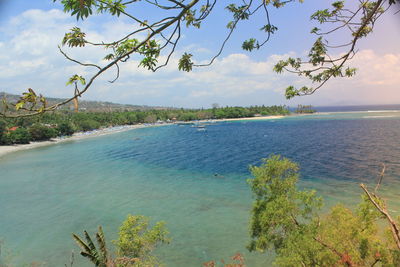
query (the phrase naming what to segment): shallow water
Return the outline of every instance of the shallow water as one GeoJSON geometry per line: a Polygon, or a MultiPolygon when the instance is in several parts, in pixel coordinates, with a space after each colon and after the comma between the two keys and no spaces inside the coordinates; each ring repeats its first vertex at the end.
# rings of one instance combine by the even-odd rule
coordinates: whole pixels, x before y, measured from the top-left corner
{"type": "MultiPolygon", "coordinates": [[[[392,210],[399,215],[400,208],[400,112],[376,112],[372,113],[336,113],[291,117],[279,120],[226,122],[206,126],[206,131],[200,131],[189,126],[170,126],[139,129],[111,135],[66,143],[10,154],[0,160],[0,238],[11,256],[10,261],[18,265],[35,261],[44,262],[49,266],[62,266],[69,261],[71,250],[78,251],[71,237],[72,232],[79,233],[86,229],[93,233],[101,223],[109,240],[115,239],[119,225],[129,213],[150,216],[153,221],[165,220],[173,240],[169,245],[163,247],[157,252],[168,266],[200,266],[203,262],[215,259],[227,258],[239,251],[245,254],[248,266],[269,266],[274,256],[245,253],[248,240],[248,224],[252,199],[246,179],[250,177],[247,166],[260,163],[260,159],[274,153],[286,156],[300,163],[302,172],[301,187],[314,188],[325,198],[328,207],[337,202],[354,205],[358,202],[361,191],[357,184],[361,182],[374,184],[383,162],[388,166],[382,192],[388,199],[392,210]]],[[[74,266],[90,266],[76,254],[74,266]]]]}

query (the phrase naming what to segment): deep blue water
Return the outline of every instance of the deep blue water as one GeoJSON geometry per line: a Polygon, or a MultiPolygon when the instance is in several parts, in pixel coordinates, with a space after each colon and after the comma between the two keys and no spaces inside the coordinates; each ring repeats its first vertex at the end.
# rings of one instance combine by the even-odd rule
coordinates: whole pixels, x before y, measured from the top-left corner
{"type": "MultiPolygon", "coordinates": [[[[362,113],[337,113],[300,116],[274,120],[225,122],[207,125],[205,132],[189,126],[175,125],[141,129],[10,154],[0,159],[0,236],[10,254],[11,261],[20,264],[35,261],[46,262],[48,266],[61,266],[68,261],[71,250],[77,250],[70,236],[70,232],[94,231],[99,224],[103,225],[108,239],[115,239],[118,227],[128,213],[149,215],[154,221],[165,220],[173,240],[170,245],[162,247],[157,253],[168,266],[201,266],[202,262],[214,259],[227,258],[239,251],[245,254],[248,266],[270,266],[274,256],[246,253],[245,247],[248,240],[248,224],[252,199],[246,179],[250,177],[247,166],[255,164],[272,153],[286,156],[300,164],[302,176],[300,186],[315,189],[325,198],[328,206],[340,202],[353,206],[358,202],[361,192],[357,184],[361,182],[373,185],[381,169],[382,162],[388,165],[382,192],[388,200],[392,211],[398,215],[400,210],[400,112],[366,112],[362,113]]],[[[84,261],[76,255],[77,266],[87,266],[84,261]]]]}
{"type": "Polygon", "coordinates": [[[314,115],[301,118],[297,117],[280,120],[228,122],[207,126],[207,131],[198,131],[190,126],[172,127],[139,130],[136,134],[136,140],[124,139],[117,145],[103,151],[105,156],[112,160],[133,160],[146,164],[166,167],[178,170],[188,170],[218,174],[248,174],[248,165],[260,164],[260,159],[267,157],[273,153],[288,157],[297,162],[303,167],[302,173],[305,179],[312,179],[317,173],[319,177],[349,180],[349,173],[352,179],[362,182],[370,180],[371,173],[376,173],[383,162],[393,166],[388,172],[399,173],[400,143],[400,127],[399,118],[377,118],[367,119],[367,115],[358,118],[353,114],[336,114],[334,115],[314,115]]]}

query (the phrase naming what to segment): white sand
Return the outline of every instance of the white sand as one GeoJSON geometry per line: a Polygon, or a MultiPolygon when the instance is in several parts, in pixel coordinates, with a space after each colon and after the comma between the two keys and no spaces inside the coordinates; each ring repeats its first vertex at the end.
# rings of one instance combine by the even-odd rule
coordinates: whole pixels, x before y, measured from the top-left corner
{"type": "Polygon", "coordinates": [[[56,144],[64,142],[73,141],[79,140],[87,138],[100,136],[109,134],[116,133],[128,130],[141,128],[148,127],[166,125],[164,124],[156,124],[152,125],[146,124],[140,124],[138,125],[128,125],[112,127],[85,132],[79,132],[70,137],[56,138],[49,141],[37,142],[32,142],[29,144],[22,144],[6,146],[0,146],[0,158],[5,155],[14,152],[29,149],[45,146],[56,144]]]}
{"type": "Polygon", "coordinates": [[[268,116],[250,117],[240,118],[222,119],[218,119],[214,121],[236,121],[253,120],[265,120],[276,119],[280,119],[288,116],[280,115],[276,115],[274,116],[268,116]]]}

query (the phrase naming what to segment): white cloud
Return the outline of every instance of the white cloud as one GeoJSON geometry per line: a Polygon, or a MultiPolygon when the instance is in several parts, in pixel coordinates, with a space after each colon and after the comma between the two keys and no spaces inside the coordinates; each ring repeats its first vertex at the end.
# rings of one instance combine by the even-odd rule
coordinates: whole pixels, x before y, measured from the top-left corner
{"type": "Polygon", "coordinates": [[[38,9],[32,9],[24,12],[18,16],[15,17],[11,19],[9,24],[13,27],[24,26],[28,23],[33,22],[36,24],[34,25],[44,28],[52,27],[50,26],[56,21],[65,20],[69,18],[69,16],[65,13],[60,10],[56,9],[48,10],[50,11],[45,11],[38,9]]]}
{"type": "Polygon", "coordinates": [[[393,104],[400,103],[400,52],[396,53],[378,54],[372,50],[360,50],[349,64],[357,69],[356,75],[351,78],[332,79],[326,86],[322,88],[313,95],[306,98],[310,103],[314,103],[322,105],[343,105],[366,104],[393,104]]]}
{"type": "Polygon", "coordinates": [[[182,48],[181,50],[186,51],[192,51],[190,52],[197,55],[195,56],[204,55],[208,56],[212,55],[213,52],[209,49],[204,47],[199,46],[198,44],[190,44],[192,45],[188,45],[182,48]]]}
{"type": "Polygon", "coordinates": [[[365,85],[380,85],[387,86],[398,85],[400,88],[400,80],[399,76],[400,70],[400,53],[396,54],[387,54],[380,56],[375,53],[371,50],[363,50],[357,54],[353,64],[359,69],[358,74],[358,81],[363,83],[365,85]]]}
{"type": "MultiPolygon", "coordinates": [[[[314,95],[306,98],[299,98],[289,102],[284,99],[284,88],[292,84],[301,85],[305,82],[294,75],[273,73],[272,68],[276,62],[289,56],[296,56],[296,52],[280,55],[270,55],[256,60],[243,53],[231,54],[217,59],[212,66],[197,68],[189,73],[177,71],[178,57],[171,57],[170,65],[154,73],[138,67],[139,59],[135,58],[121,65],[121,78],[113,84],[106,82],[115,78],[115,69],[111,69],[97,80],[87,94],[87,98],[125,103],[173,106],[207,106],[215,102],[225,105],[278,104],[288,103],[292,105],[303,102],[319,105],[383,103],[400,103],[400,53],[377,54],[372,50],[361,50],[351,63],[358,68],[357,76],[350,79],[339,79],[331,81],[314,95]]],[[[48,96],[66,97],[73,93],[64,84],[69,76],[76,73],[88,77],[94,70],[90,68],[82,67],[66,60],[58,51],[57,47],[66,31],[74,25],[75,20],[59,10],[44,11],[40,10],[29,10],[12,19],[8,24],[0,26],[0,57],[3,63],[0,67],[0,76],[2,80],[1,90],[18,93],[27,88],[31,87],[48,96]]],[[[89,21],[85,29],[89,39],[96,41],[117,39],[132,30],[135,26],[124,22],[107,21],[100,24],[89,21]]],[[[74,57],[86,62],[106,63],[101,60],[106,53],[103,49],[93,48],[70,49],[64,48],[74,57]]],[[[183,47],[176,55],[189,49],[201,54],[200,59],[212,55],[208,49],[194,44],[183,47]]],[[[160,63],[167,59],[165,55],[160,57],[160,63]]]]}

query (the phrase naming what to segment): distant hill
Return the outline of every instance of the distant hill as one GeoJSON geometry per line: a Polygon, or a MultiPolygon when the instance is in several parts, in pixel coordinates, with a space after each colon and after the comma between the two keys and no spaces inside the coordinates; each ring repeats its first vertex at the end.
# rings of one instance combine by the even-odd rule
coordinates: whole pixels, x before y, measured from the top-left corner
{"type": "MultiPolygon", "coordinates": [[[[82,111],[100,112],[123,111],[146,110],[154,110],[175,109],[175,108],[155,106],[137,105],[120,104],[109,102],[97,101],[93,101],[79,100],[79,110],[82,111]]],[[[5,92],[0,92],[0,99],[4,96],[6,97],[8,103],[16,103],[19,99],[19,95],[10,94],[5,92]]],[[[51,98],[47,98],[47,100],[49,105],[52,105],[60,102],[66,99],[58,98],[51,98]]],[[[75,110],[72,102],[60,107],[59,110],[75,110]]],[[[0,108],[2,107],[2,103],[0,103],[0,108]]]]}

